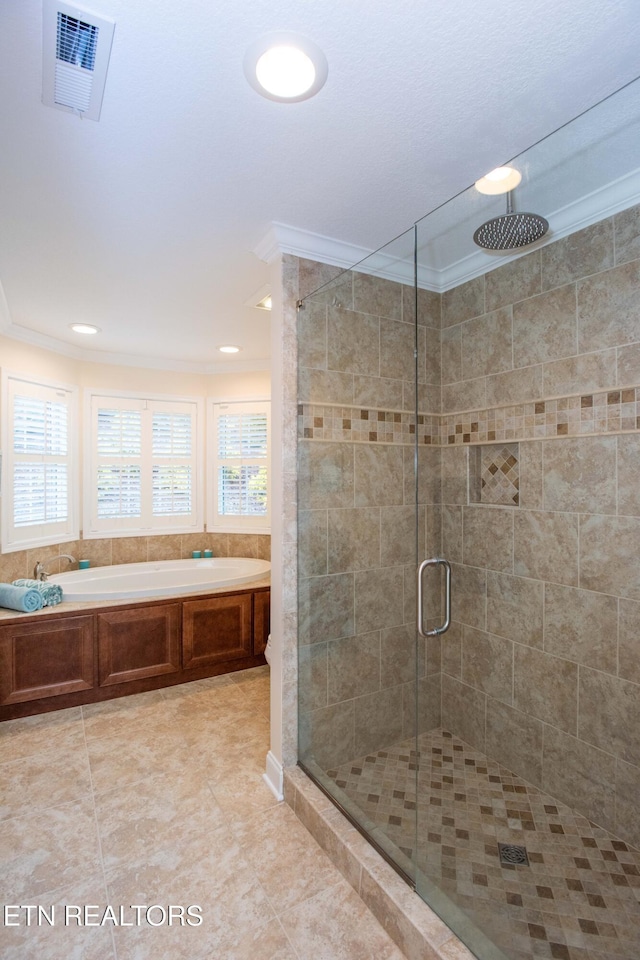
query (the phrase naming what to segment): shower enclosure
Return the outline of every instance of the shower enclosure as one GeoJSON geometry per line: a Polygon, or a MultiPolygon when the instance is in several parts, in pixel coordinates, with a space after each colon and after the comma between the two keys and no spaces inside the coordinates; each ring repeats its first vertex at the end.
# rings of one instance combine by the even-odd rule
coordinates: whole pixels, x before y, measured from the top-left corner
{"type": "Polygon", "coordinates": [[[473,245],[473,232],[504,209],[504,196],[488,197],[471,188],[419,221],[411,229],[348,271],[305,263],[302,273],[329,278],[301,301],[298,316],[298,592],[300,764],[481,960],[531,960],[535,957],[637,960],[640,950],[640,483],[640,82],[634,82],[531,148],[511,163],[522,175],[515,202],[549,221],[549,235],[522,250],[488,253],[473,245]]]}

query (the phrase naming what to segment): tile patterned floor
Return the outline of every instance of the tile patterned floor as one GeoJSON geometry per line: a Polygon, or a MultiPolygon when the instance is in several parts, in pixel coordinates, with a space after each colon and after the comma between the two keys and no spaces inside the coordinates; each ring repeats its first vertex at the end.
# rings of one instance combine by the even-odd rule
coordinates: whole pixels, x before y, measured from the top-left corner
{"type": "Polygon", "coordinates": [[[445,731],[439,730],[421,736],[417,754],[414,739],[327,772],[342,792],[409,857],[413,857],[416,831],[416,795],[419,844],[417,859],[419,869],[442,890],[510,960],[537,960],[544,957],[560,960],[640,960],[640,853],[538,790],[445,731]],[[500,864],[497,843],[525,845],[530,866],[500,864]]]}
{"type": "Polygon", "coordinates": [[[19,925],[5,925],[0,911],[0,957],[4,960],[300,960],[402,960],[401,953],[286,804],[277,803],[261,778],[268,744],[269,668],[257,669],[94,705],[0,724],[0,898],[3,905],[34,905],[31,925],[27,927],[25,910],[9,914],[19,925]],[[133,905],[159,905],[149,916],[152,924],[78,926],[64,924],[64,907],[96,905],[89,919],[102,918],[106,906],[125,907],[123,919],[131,923],[133,905]],[[171,906],[201,905],[203,921],[200,926],[161,923],[161,909],[171,906]],[[36,921],[38,904],[54,915],[55,926],[36,921]]]}

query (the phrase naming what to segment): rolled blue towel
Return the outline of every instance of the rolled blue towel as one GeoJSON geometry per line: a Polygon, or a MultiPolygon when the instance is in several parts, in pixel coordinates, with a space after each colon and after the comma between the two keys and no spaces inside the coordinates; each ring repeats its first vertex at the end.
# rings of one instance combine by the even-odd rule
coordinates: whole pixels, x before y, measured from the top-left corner
{"type": "Polygon", "coordinates": [[[63,598],[63,591],[61,585],[44,581],[26,578],[22,578],[12,582],[13,585],[19,587],[27,587],[37,591],[42,598],[42,602],[43,606],[54,606],[62,602],[63,598]]]}
{"type": "Polygon", "coordinates": [[[34,612],[42,608],[44,605],[43,597],[39,591],[26,586],[4,583],[0,583],[0,607],[16,610],[28,613],[34,612]]]}

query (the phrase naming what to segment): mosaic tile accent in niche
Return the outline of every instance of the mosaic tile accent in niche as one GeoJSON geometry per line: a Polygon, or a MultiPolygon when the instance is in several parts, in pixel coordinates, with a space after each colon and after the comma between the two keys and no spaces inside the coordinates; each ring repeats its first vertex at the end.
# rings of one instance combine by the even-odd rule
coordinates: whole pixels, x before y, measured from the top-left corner
{"type": "Polygon", "coordinates": [[[519,506],[520,466],[519,447],[517,443],[473,447],[474,455],[470,457],[469,466],[471,473],[469,488],[471,501],[483,504],[505,506],[519,506]]]}
{"type": "Polygon", "coordinates": [[[431,878],[511,960],[637,960],[640,955],[640,852],[527,782],[443,729],[420,735],[417,754],[413,738],[327,771],[341,792],[363,812],[365,816],[431,878]],[[498,843],[525,845],[530,865],[500,863],[498,843]],[[417,807],[419,845],[415,849],[417,807]]]}

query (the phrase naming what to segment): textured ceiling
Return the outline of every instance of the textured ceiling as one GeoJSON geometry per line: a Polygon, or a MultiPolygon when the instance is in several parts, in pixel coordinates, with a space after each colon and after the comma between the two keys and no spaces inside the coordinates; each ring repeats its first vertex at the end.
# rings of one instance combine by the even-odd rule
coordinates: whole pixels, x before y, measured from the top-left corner
{"type": "Polygon", "coordinates": [[[251,251],[275,221],[373,250],[487,171],[640,74],[640,4],[635,0],[402,0],[250,1],[91,0],[88,8],[117,22],[100,122],[85,121],[41,104],[41,4],[36,0],[1,0],[0,5],[0,279],[6,299],[5,326],[10,335],[41,336],[78,346],[67,325],[75,321],[96,322],[104,331],[91,348],[167,364],[267,366],[269,350],[268,315],[244,304],[266,282],[266,267],[251,251]],[[294,104],[275,103],[258,96],[245,81],[241,63],[247,46],[263,33],[281,29],[303,32],[321,46],[329,62],[329,81],[316,99],[294,104]],[[224,360],[214,347],[230,339],[244,347],[237,359],[224,360]]]}

